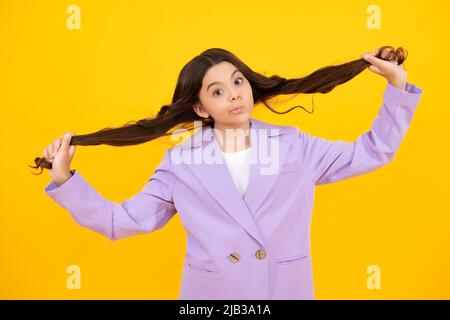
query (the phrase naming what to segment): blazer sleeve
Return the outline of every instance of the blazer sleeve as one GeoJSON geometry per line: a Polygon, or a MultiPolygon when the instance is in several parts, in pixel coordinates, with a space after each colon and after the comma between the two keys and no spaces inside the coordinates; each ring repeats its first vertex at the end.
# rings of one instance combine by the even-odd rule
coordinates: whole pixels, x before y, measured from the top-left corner
{"type": "Polygon", "coordinates": [[[52,181],[44,189],[46,194],[58,204],[69,211],[76,223],[105,236],[112,241],[138,234],[147,233],[160,229],[169,221],[176,212],[173,200],[173,189],[176,182],[176,176],[171,172],[170,150],[167,150],[162,160],[141,191],[129,199],[119,203],[105,199],[83,178],[77,170],[72,170],[72,176],[66,182],[59,186],[52,181]]]}
{"type": "Polygon", "coordinates": [[[410,83],[406,83],[406,91],[401,90],[387,83],[383,97],[383,103],[376,118],[372,123],[371,130],[362,134],[353,143],[340,140],[334,141],[327,140],[298,130],[301,145],[304,164],[311,176],[315,185],[321,185],[331,183],[370,172],[392,161],[409,127],[422,94],[422,89],[410,83]]]}

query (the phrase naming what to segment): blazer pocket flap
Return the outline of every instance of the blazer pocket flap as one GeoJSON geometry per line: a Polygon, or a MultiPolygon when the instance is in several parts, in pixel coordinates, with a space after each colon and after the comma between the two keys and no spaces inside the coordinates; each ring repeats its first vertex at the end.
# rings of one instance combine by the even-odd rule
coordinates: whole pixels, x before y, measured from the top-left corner
{"type": "Polygon", "coordinates": [[[308,257],[309,256],[308,253],[302,253],[298,254],[286,257],[280,258],[276,260],[277,264],[283,265],[288,264],[294,263],[298,261],[302,260],[308,257]]]}
{"type": "Polygon", "coordinates": [[[217,270],[212,267],[208,266],[204,266],[200,264],[196,263],[188,262],[186,264],[189,269],[199,274],[206,275],[211,275],[211,276],[220,274],[219,273],[218,270],[217,270]]]}

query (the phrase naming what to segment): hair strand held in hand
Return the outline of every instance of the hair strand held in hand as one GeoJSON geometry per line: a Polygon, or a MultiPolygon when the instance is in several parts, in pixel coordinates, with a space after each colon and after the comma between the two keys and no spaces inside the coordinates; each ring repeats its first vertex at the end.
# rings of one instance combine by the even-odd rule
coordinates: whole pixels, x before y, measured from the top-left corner
{"type": "MultiPolygon", "coordinates": [[[[302,94],[327,93],[331,91],[337,86],[349,81],[370,66],[371,64],[362,58],[338,65],[323,67],[302,78],[287,79],[277,75],[266,76],[254,71],[236,56],[227,50],[220,48],[211,48],[196,56],[183,67],[178,77],[171,104],[163,105],[155,117],[132,121],[120,127],[114,128],[105,128],[92,133],[72,136],[70,145],[79,145],[83,146],[96,145],[126,146],[140,144],[165,136],[171,135],[174,129],[182,128],[192,130],[194,121],[201,121],[203,126],[209,126],[214,127],[214,122],[212,118],[201,118],[193,109],[193,105],[198,103],[199,98],[198,94],[201,88],[204,75],[210,67],[223,61],[228,61],[238,68],[248,80],[251,85],[255,104],[260,102],[273,112],[279,114],[285,114],[296,108],[302,108],[308,112],[303,106],[295,106],[286,111],[281,112],[272,108],[267,101],[276,96],[286,94],[302,94]]],[[[400,65],[404,62],[407,56],[407,51],[401,47],[396,49],[391,46],[382,46],[375,57],[389,61],[396,61],[400,65]],[[387,50],[387,54],[383,59],[380,55],[387,50]]],[[[52,164],[43,157],[35,157],[35,166],[29,166],[34,169],[41,169],[38,174],[42,173],[43,168],[52,169],[52,164]]]]}

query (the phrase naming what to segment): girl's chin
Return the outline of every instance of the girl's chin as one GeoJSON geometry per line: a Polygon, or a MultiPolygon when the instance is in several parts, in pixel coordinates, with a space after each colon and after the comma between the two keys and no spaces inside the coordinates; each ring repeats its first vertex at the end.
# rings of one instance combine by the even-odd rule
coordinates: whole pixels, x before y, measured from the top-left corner
{"type": "Polygon", "coordinates": [[[249,120],[249,115],[246,113],[240,113],[242,114],[234,115],[233,115],[230,117],[229,118],[231,122],[240,123],[244,122],[248,120],[249,120]]]}

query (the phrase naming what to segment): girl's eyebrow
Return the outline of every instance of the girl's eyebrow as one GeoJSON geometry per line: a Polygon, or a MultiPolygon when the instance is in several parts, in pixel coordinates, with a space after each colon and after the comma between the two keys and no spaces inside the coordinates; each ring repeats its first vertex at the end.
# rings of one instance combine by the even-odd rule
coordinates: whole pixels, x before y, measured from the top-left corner
{"type": "MultiPolygon", "coordinates": [[[[212,82],[214,83],[210,83],[207,88],[207,92],[209,89],[212,85],[222,83],[220,82],[212,82]]],[[[239,69],[235,69],[231,75],[230,78],[231,79],[236,72],[240,71],[239,69]]]]}

